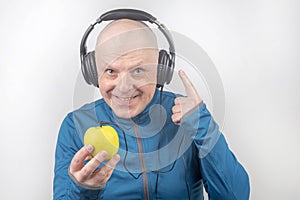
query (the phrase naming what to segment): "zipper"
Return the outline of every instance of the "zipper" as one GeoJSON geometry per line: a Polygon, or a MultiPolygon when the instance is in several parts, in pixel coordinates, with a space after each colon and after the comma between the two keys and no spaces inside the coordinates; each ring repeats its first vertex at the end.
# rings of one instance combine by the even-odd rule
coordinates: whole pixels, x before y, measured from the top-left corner
{"type": "Polygon", "coordinates": [[[142,139],[141,139],[138,127],[136,123],[134,123],[134,128],[137,140],[138,145],[138,149],[140,156],[140,164],[142,168],[142,176],[144,192],[144,198],[145,200],[149,200],[150,199],[149,194],[148,179],[146,171],[146,166],[145,161],[143,148],[142,143],[142,139]]]}

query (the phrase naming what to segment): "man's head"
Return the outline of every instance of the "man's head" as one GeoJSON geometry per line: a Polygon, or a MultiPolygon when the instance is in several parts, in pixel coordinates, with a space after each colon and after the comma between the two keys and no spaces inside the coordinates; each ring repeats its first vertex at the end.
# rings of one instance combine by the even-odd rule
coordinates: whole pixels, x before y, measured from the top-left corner
{"type": "Polygon", "coordinates": [[[158,53],[157,43],[155,35],[150,28],[143,23],[138,21],[124,19],[120,19],[108,24],[99,35],[95,52],[98,76],[98,83],[101,94],[106,102],[118,117],[127,118],[132,118],[142,112],[151,100],[154,94],[156,88],[158,53]]]}

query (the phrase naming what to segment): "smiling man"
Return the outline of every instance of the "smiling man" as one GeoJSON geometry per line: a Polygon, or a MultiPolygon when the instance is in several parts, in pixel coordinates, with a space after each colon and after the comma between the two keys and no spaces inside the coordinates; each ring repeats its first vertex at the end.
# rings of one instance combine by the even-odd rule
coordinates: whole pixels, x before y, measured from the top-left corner
{"type": "Polygon", "coordinates": [[[133,117],[142,112],[153,97],[156,87],[156,80],[158,56],[158,51],[156,39],[151,29],[145,27],[144,23],[124,19],[115,21],[108,25],[99,35],[96,47],[96,57],[97,69],[99,77],[99,86],[101,94],[106,102],[112,109],[118,117],[127,118],[133,117]]]}
{"type": "Polygon", "coordinates": [[[98,37],[95,53],[99,89],[103,98],[93,103],[85,105],[67,116],[63,122],[59,134],[56,149],[54,187],[54,199],[184,199],[203,199],[203,186],[211,199],[222,200],[243,200],[249,198],[249,180],[246,172],[229,148],[224,137],[192,83],[184,72],[180,70],[179,75],[185,88],[186,96],[179,95],[156,89],[159,52],[155,35],[148,26],[141,22],[127,19],[120,19],[112,22],[105,27],[98,37]],[[92,126],[97,126],[100,121],[106,121],[116,128],[120,139],[120,148],[118,154],[106,162],[107,153],[103,151],[92,157],[94,147],[90,145],[84,146],[82,139],[86,130],[92,126]]]}

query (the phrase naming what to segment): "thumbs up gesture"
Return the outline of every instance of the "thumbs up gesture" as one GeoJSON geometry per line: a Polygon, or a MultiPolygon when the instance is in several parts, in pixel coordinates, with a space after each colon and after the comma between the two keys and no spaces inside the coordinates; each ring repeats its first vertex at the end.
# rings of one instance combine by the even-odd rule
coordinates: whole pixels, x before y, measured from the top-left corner
{"type": "Polygon", "coordinates": [[[173,122],[178,125],[182,120],[185,117],[193,111],[198,108],[203,104],[203,100],[202,99],[198,94],[195,88],[190,80],[183,70],[179,70],[179,72],[178,73],[182,81],[185,88],[186,96],[182,97],[179,97],[175,98],[174,103],[175,104],[172,109],[173,114],[171,117],[173,122]]]}

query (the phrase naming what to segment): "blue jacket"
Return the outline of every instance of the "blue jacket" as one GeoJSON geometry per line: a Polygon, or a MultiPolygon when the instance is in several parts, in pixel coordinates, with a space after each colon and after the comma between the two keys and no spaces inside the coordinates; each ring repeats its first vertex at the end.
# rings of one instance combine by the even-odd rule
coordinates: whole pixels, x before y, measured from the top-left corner
{"type": "Polygon", "coordinates": [[[174,124],[171,119],[173,103],[176,95],[169,92],[164,92],[160,103],[160,92],[156,91],[154,97],[142,113],[131,119],[122,119],[117,117],[103,99],[90,103],[67,115],[61,126],[57,142],[55,158],[54,199],[74,200],[79,199],[126,199],[130,200],[139,199],[203,199],[203,185],[211,200],[244,200],[249,199],[250,187],[247,173],[229,149],[224,137],[220,132],[217,125],[204,104],[185,118],[179,126],[174,124]],[[71,161],[76,152],[83,146],[83,136],[88,127],[99,126],[99,121],[113,122],[119,126],[114,126],[119,135],[120,145],[119,152],[121,159],[105,187],[100,190],[87,190],[76,185],[68,175],[68,169],[71,161]],[[129,149],[126,155],[126,144],[129,149]]]}

